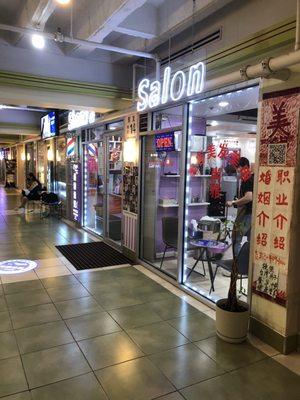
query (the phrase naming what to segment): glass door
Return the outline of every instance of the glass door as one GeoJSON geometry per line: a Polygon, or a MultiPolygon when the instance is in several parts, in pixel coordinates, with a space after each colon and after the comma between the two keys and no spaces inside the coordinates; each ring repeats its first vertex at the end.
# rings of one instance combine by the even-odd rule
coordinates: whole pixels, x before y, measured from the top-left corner
{"type": "Polygon", "coordinates": [[[105,176],[104,169],[104,154],[104,142],[101,141],[96,143],[89,143],[84,146],[85,166],[84,164],[85,186],[84,201],[86,206],[85,208],[84,223],[85,227],[102,236],[104,232],[104,211],[105,207],[104,176],[105,176]]]}
{"type": "Polygon", "coordinates": [[[114,134],[107,137],[107,185],[106,189],[107,197],[107,237],[121,246],[122,226],[122,193],[123,189],[122,187],[123,147],[122,134],[114,134]]]}
{"type": "Polygon", "coordinates": [[[158,269],[177,280],[180,235],[179,228],[182,169],[182,157],[184,156],[182,148],[182,133],[181,129],[183,108],[181,106],[164,110],[154,114],[153,123],[154,131],[143,137],[142,163],[143,169],[142,199],[141,204],[142,211],[141,216],[141,258],[158,269]]]}

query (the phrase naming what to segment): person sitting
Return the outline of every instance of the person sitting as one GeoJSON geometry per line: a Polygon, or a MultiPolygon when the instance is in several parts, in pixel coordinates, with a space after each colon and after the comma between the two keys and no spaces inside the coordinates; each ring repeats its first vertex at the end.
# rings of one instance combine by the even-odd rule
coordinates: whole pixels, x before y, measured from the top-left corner
{"type": "Polygon", "coordinates": [[[21,210],[19,211],[25,210],[26,205],[28,201],[32,200],[32,201],[36,200],[40,200],[40,194],[42,187],[41,183],[39,181],[35,176],[33,173],[29,173],[27,180],[27,189],[23,190],[22,189],[21,203],[17,210],[21,210]]]}

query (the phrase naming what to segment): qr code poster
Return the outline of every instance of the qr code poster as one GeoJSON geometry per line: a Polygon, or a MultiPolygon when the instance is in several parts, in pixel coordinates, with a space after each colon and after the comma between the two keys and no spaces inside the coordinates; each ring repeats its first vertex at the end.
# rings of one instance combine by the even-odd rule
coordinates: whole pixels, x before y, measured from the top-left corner
{"type": "Polygon", "coordinates": [[[288,144],[285,143],[281,144],[269,144],[268,147],[268,165],[273,166],[285,166],[287,161],[287,145],[288,144]]]}
{"type": "Polygon", "coordinates": [[[260,165],[264,165],[285,166],[292,167],[296,165],[297,146],[298,140],[299,119],[300,97],[300,88],[280,92],[265,94],[263,99],[262,106],[261,136],[260,141],[260,165]]]}

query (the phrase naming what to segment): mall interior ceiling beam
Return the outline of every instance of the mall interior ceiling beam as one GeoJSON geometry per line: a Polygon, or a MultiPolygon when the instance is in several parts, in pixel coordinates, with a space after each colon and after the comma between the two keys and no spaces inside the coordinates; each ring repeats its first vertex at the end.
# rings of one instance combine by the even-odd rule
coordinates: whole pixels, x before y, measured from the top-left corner
{"type": "MultiPolygon", "coordinates": [[[[84,40],[66,36],[60,35],[60,42],[62,42],[88,47],[93,49],[98,48],[104,50],[133,56],[150,59],[157,61],[159,61],[156,56],[156,55],[151,53],[140,51],[128,49],[110,45],[100,43],[88,40],[84,40]]],[[[34,29],[18,27],[4,24],[0,24],[0,30],[15,32],[28,35],[38,34],[37,33],[46,39],[57,41],[57,33],[38,32],[34,29]]]]}
{"type": "MultiPolygon", "coordinates": [[[[17,21],[17,25],[24,27],[33,28],[37,28],[43,31],[46,23],[50,17],[53,13],[56,7],[56,3],[55,0],[25,0],[17,21]]],[[[20,40],[23,34],[19,34],[12,42],[11,44],[16,45],[20,40]]]]}
{"type": "MultiPolygon", "coordinates": [[[[111,33],[129,16],[136,10],[144,5],[148,0],[102,0],[101,13],[97,12],[97,10],[87,9],[88,18],[80,18],[77,23],[80,27],[76,31],[76,22],[75,25],[75,31],[76,35],[87,40],[95,41],[100,43],[111,33]],[[81,22],[85,20],[85,24],[81,22]]],[[[77,49],[81,45],[77,45],[73,50],[77,49]]]]}
{"type": "Polygon", "coordinates": [[[120,33],[130,36],[136,37],[149,40],[153,39],[157,36],[155,34],[144,32],[130,28],[128,28],[119,26],[115,28],[114,27],[114,31],[120,33]]]}

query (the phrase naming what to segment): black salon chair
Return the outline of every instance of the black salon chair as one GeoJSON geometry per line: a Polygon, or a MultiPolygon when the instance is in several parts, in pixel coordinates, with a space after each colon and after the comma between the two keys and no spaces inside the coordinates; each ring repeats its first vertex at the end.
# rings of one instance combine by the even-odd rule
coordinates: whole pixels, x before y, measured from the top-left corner
{"type": "MultiPolygon", "coordinates": [[[[242,279],[248,278],[249,263],[250,253],[250,244],[247,240],[242,246],[239,252],[237,257],[238,275],[238,279],[240,279],[240,288],[238,292],[243,293],[242,283],[242,279]]],[[[216,260],[214,263],[216,264],[216,268],[214,276],[214,280],[217,274],[218,268],[222,268],[227,271],[231,273],[233,264],[233,259],[226,260],[220,259],[222,260],[216,260]]]]}
{"type": "MultiPolygon", "coordinates": [[[[165,246],[163,256],[160,265],[160,269],[162,268],[165,257],[165,256],[167,249],[172,249],[177,250],[178,244],[178,217],[163,217],[162,220],[162,239],[164,243],[165,246]]],[[[192,246],[189,242],[187,251],[192,250],[196,250],[195,246],[192,246]]]]}
{"type": "Polygon", "coordinates": [[[162,220],[162,239],[165,245],[163,256],[161,261],[160,268],[161,270],[164,260],[166,251],[171,248],[177,250],[178,236],[178,218],[176,217],[163,217],[162,220]]]}

